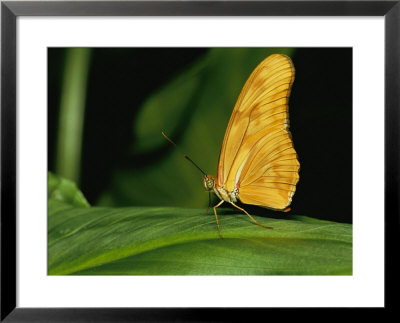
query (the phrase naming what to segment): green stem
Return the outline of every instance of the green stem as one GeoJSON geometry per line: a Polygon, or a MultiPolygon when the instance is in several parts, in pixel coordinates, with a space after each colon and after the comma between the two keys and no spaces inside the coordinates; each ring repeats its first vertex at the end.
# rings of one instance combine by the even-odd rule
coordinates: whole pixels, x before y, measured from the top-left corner
{"type": "Polygon", "coordinates": [[[61,97],[56,158],[56,170],[57,174],[73,181],[79,185],[81,160],[82,140],[83,129],[88,76],[91,50],[88,48],[71,48],[66,50],[66,57],[61,97]]]}

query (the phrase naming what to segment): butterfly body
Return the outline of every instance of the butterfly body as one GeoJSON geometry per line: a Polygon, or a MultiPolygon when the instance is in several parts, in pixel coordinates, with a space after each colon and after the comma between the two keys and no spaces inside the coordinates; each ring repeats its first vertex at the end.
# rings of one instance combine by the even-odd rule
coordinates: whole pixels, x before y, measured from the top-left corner
{"type": "Polygon", "coordinates": [[[219,199],[226,202],[233,203],[237,202],[237,199],[239,191],[238,188],[236,188],[230,192],[227,191],[225,187],[221,186],[219,186],[215,176],[210,175],[208,175],[204,177],[203,182],[206,190],[211,191],[213,191],[219,199]]]}

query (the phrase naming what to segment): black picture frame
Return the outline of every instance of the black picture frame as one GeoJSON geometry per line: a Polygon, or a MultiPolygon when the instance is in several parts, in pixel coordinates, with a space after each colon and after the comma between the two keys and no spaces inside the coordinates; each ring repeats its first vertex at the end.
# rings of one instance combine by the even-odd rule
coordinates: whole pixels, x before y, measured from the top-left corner
{"type": "Polygon", "coordinates": [[[385,20],[385,212],[385,308],[389,309],[397,306],[390,293],[398,286],[399,276],[392,273],[396,256],[398,252],[392,239],[399,236],[399,161],[400,55],[400,0],[390,1],[380,1],[64,1],[1,1],[1,8],[1,319],[5,322],[84,322],[88,321],[105,322],[152,321],[237,321],[242,314],[257,317],[265,314],[266,309],[240,309],[216,308],[212,309],[176,308],[22,308],[16,307],[17,292],[16,287],[16,193],[17,189],[16,172],[16,54],[16,19],[20,16],[382,16],[385,20]]]}

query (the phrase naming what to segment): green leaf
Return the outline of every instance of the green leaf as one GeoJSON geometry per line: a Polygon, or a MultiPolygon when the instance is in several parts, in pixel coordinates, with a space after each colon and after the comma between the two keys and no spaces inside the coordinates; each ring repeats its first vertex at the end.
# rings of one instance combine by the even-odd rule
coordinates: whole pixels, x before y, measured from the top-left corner
{"type": "Polygon", "coordinates": [[[263,224],[273,226],[274,230],[268,230],[256,225],[244,214],[238,214],[233,210],[218,209],[220,223],[224,240],[219,238],[214,215],[205,215],[205,209],[189,209],[168,207],[90,208],[79,208],[53,200],[49,200],[48,247],[48,275],[240,275],[352,275],[352,225],[318,220],[302,216],[292,216],[285,219],[274,219],[255,215],[256,220],[263,224]]]}
{"type": "Polygon", "coordinates": [[[77,188],[76,184],[69,180],[56,175],[48,171],[48,199],[51,199],[68,203],[75,206],[82,207],[88,207],[90,206],[81,191],[77,188]]]}

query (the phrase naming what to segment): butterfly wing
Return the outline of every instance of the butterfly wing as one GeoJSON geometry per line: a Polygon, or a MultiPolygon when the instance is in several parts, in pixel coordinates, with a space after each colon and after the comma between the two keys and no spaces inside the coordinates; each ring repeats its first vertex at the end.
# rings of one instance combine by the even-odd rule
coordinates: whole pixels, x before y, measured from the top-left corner
{"type": "Polygon", "coordinates": [[[288,109],[288,100],[294,77],[294,68],[290,58],[284,55],[274,54],[267,58],[258,65],[244,85],[233,111],[224,138],[218,164],[218,186],[223,187],[229,192],[239,188],[239,198],[243,203],[252,204],[277,209],[284,209],[289,205],[299,178],[298,172],[300,167],[289,130],[288,109]]]}

